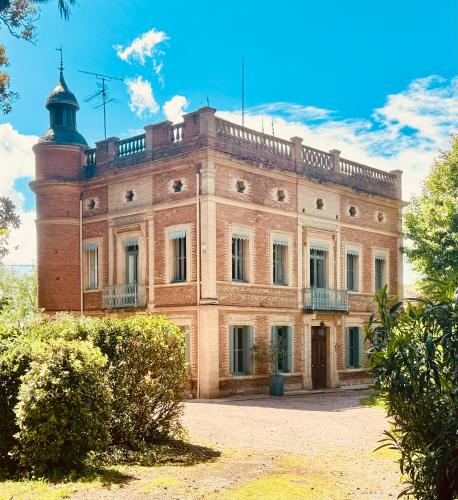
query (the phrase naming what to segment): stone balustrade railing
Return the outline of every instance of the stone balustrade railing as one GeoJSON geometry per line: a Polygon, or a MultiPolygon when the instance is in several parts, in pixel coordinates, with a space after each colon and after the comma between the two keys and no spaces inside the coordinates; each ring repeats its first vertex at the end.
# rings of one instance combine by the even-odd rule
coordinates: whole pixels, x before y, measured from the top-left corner
{"type": "Polygon", "coordinates": [[[96,149],[86,149],[87,165],[86,175],[91,176],[109,172],[114,168],[138,164],[150,160],[170,156],[201,147],[207,146],[240,159],[299,174],[323,182],[331,182],[367,192],[401,200],[401,171],[386,172],[340,157],[340,151],[334,150],[327,152],[302,145],[302,139],[296,136],[289,141],[253,130],[217,117],[213,108],[206,107],[185,115],[182,123],[176,124],[166,121],[146,126],[144,134],[121,140],[116,137],[109,138],[96,144],[96,149]]]}

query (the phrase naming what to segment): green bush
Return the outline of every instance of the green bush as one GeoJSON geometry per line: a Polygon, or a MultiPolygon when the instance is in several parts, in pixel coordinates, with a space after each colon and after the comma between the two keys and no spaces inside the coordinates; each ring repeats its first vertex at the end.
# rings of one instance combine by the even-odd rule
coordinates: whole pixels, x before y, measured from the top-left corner
{"type": "Polygon", "coordinates": [[[94,342],[109,359],[110,363],[109,373],[113,390],[113,406],[114,414],[112,430],[113,443],[132,445],[139,441],[151,442],[156,439],[174,435],[181,429],[179,419],[182,412],[182,403],[188,378],[188,374],[184,351],[184,333],[164,316],[142,316],[130,317],[120,320],[101,320],[91,334],[94,342]]]}
{"type": "Polygon", "coordinates": [[[19,430],[16,435],[17,443],[15,454],[21,466],[41,471],[51,470],[57,468],[64,469],[80,465],[90,451],[102,450],[109,444],[112,396],[106,373],[106,358],[88,341],[68,341],[64,339],[55,339],[50,342],[35,344],[30,354],[30,368],[21,378],[18,400],[15,410],[19,430]]]}
{"type": "Polygon", "coordinates": [[[388,415],[392,418],[392,430],[384,432],[387,437],[384,445],[396,448],[400,453],[400,471],[407,476],[409,485],[405,492],[419,499],[436,499],[451,500],[458,497],[458,301],[456,296],[438,300],[419,301],[417,305],[409,304],[403,309],[401,303],[393,304],[385,289],[377,293],[378,315],[371,317],[367,327],[367,334],[373,345],[370,356],[376,388],[386,405],[388,415]]]}
{"type": "Polygon", "coordinates": [[[14,410],[17,403],[17,399],[21,382],[21,378],[26,372],[29,367],[33,342],[30,337],[21,336],[16,332],[11,332],[0,325],[0,441],[0,469],[12,471],[16,465],[15,460],[11,457],[10,453],[16,443],[14,436],[19,430],[16,421],[16,416],[14,410]]]}

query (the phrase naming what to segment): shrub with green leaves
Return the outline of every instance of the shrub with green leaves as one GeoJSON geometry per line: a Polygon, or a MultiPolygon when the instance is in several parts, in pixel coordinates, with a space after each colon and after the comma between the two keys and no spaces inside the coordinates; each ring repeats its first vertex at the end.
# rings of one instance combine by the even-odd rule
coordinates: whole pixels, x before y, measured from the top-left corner
{"type": "Polygon", "coordinates": [[[184,336],[183,331],[165,317],[147,315],[149,316],[134,316],[119,320],[101,320],[91,334],[95,345],[108,356],[110,364],[109,373],[113,390],[113,404],[114,414],[112,430],[113,443],[132,445],[140,441],[150,442],[156,439],[173,435],[181,430],[179,419],[183,408],[182,403],[188,379],[188,374],[184,350],[184,336]]]}
{"type": "Polygon", "coordinates": [[[112,413],[112,395],[106,372],[106,357],[88,341],[70,341],[63,339],[56,339],[34,345],[30,355],[30,366],[27,372],[22,376],[15,413],[19,430],[16,436],[17,442],[15,454],[21,466],[40,471],[46,471],[54,469],[65,469],[80,465],[90,451],[103,450],[110,442],[110,425],[112,413]]]}
{"type": "Polygon", "coordinates": [[[409,485],[404,492],[420,499],[436,499],[451,500],[458,497],[458,297],[444,297],[440,299],[420,301],[415,305],[410,303],[403,307],[401,302],[393,304],[385,288],[377,293],[378,313],[372,316],[366,327],[367,334],[372,343],[370,357],[376,388],[386,404],[387,412],[392,419],[392,430],[387,431],[383,446],[393,447],[400,452],[400,471],[407,476],[409,485]]]}

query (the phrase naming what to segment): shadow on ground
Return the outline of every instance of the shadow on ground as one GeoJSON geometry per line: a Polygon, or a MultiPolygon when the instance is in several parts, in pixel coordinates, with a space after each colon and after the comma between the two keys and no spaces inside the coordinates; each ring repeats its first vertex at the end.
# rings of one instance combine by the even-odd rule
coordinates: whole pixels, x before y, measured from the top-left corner
{"type": "Polygon", "coordinates": [[[189,400],[186,404],[213,404],[221,406],[242,407],[270,408],[274,410],[287,410],[317,412],[338,412],[361,407],[360,400],[371,394],[371,391],[367,389],[359,389],[333,393],[286,395],[279,397],[268,397],[262,398],[246,396],[232,399],[212,400],[198,401],[200,400],[189,400]]]}
{"type": "Polygon", "coordinates": [[[111,447],[104,453],[97,457],[97,462],[106,465],[137,465],[150,467],[167,465],[190,466],[202,463],[214,461],[221,456],[221,452],[208,447],[192,444],[188,442],[180,440],[166,440],[143,447],[137,450],[133,450],[119,447],[111,447]]]}

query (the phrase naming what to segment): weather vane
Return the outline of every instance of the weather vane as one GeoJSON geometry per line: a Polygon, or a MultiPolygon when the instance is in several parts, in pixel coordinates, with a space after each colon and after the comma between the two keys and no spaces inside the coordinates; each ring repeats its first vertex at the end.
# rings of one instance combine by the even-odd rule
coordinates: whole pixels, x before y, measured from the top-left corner
{"type": "Polygon", "coordinates": [[[56,48],[55,50],[60,52],[60,63],[59,70],[62,71],[64,70],[63,61],[63,51],[62,46],[61,44],[60,48],[56,48]]]}

